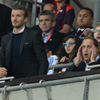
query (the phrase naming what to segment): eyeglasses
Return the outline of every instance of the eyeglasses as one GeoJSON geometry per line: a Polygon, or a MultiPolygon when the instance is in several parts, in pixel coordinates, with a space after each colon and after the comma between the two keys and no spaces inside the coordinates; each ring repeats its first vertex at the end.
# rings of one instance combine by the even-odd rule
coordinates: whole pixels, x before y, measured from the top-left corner
{"type": "Polygon", "coordinates": [[[96,33],[100,32],[100,30],[93,30],[94,33],[96,33]]]}
{"type": "Polygon", "coordinates": [[[76,42],[74,41],[69,42],[63,43],[63,45],[64,47],[68,45],[71,46],[74,44],[76,44],[76,42]]]}

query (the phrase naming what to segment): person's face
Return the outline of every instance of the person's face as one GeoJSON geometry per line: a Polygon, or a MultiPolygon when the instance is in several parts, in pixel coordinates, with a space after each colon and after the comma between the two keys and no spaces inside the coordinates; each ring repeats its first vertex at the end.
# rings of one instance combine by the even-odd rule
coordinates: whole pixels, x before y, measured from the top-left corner
{"type": "Polygon", "coordinates": [[[100,26],[99,26],[95,28],[94,37],[99,43],[100,41],[100,26]]]}
{"type": "Polygon", "coordinates": [[[90,61],[90,59],[92,51],[92,47],[94,44],[93,40],[89,39],[85,39],[84,41],[83,39],[82,48],[82,55],[84,60],[88,62],[90,61]]]}
{"type": "Polygon", "coordinates": [[[94,20],[94,17],[93,19],[89,11],[88,10],[84,10],[84,9],[80,11],[77,18],[77,23],[79,28],[87,28],[91,26],[92,26],[92,24],[94,20]]]}
{"type": "Polygon", "coordinates": [[[64,47],[67,54],[71,54],[72,53],[74,48],[76,44],[75,45],[75,40],[73,38],[69,38],[65,43],[66,43],[64,47]],[[68,43],[68,44],[67,45],[67,43],[68,43]]]}
{"type": "Polygon", "coordinates": [[[12,24],[14,28],[19,28],[25,26],[25,25],[27,21],[27,16],[25,19],[24,15],[24,11],[22,10],[12,10],[11,14],[11,18],[12,24]]]}
{"type": "Polygon", "coordinates": [[[54,27],[55,26],[55,22],[52,21],[50,17],[50,15],[41,15],[39,18],[39,26],[43,32],[47,33],[51,31],[54,27]]]}

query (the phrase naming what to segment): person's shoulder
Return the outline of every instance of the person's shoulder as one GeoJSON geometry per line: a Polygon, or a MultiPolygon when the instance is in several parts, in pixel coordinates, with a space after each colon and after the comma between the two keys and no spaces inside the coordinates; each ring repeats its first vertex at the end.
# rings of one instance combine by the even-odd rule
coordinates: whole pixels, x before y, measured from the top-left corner
{"type": "Polygon", "coordinates": [[[0,9],[2,10],[6,10],[4,11],[8,10],[11,11],[11,8],[5,5],[1,4],[0,3],[0,9]]]}
{"type": "Polygon", "coordinates": [[[75,35],[77,31],[77,29],[76,29],[74,30],[73,30],[67,33],[66,35],[75,35]]]}
{"type": "Polygon", "coordinates": [[[2,37],[2,39],[6,39],[11,37],[10,36],[14,33],[11,32],[7,34],[2,37]]]}
{"type": "Polygon", "coordinates": [[[59,36],[57,35],[61,36],[65,36],[67,34],[63,33],[62,33],[56,30],[54,30],[53,34],[59,36]]]}
{"type": "Polygon", "coordinates": [[[36,25],[32,27],[31,26],[30,30],[35,32],[39,32],[42,33],[42,31],[39,27],[39,25],[36,25]]]}
{"type": "Polygon", "coordinates": [[[42,34],[42,31],[34,29],[35,28],[27,28],[26,30],[28,35],[29,34],[31,36],[35,36],[33,37],[38,36],[42,34]]]}

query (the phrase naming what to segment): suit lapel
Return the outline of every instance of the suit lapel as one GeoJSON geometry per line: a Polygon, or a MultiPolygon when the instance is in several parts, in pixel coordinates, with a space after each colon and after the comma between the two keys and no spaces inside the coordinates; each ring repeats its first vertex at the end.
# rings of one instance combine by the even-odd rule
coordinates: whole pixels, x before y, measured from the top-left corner
{"type": "Polygon", "coordinates": [[[28,33],[28,29],[26,27],[23,33],[20,45],[20,55],[21,53],[23,48],[26,40],[27,38],[28,33]]]}
{"type": "Polygon", "coordinates": [[[10,37],[9,41],[6,42],[8,42],[6,52],[6,56],[9,61],[11,59],[9,59],[11,55],[11,47],[13,34],[12,32],[9,37],[10,37]]]}

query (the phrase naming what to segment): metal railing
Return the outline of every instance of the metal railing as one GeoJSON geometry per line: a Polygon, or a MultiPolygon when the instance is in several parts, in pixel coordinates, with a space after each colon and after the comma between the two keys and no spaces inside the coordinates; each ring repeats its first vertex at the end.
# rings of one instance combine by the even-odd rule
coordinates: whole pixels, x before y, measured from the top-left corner
{"type": "MultiPolygon", "coordinates": [[[[10,92],[15,91],[22,90],[26,90],[24,91],[28,92],[27,89],[32,89],[42,87],[46,88],[47,91],[45,92],[47,92],[48,96],[48,100],[50,99],[51,100],[52,100],[52,96],[50,96],[50,93],[49,95],[48,92],[49,93],[51,92],[49,88],[55,85],[60,85],[67,84],[71,83],[84,82],[84,83],[83,87],[84,86],[83,90],[80,91],[83,91],[83,98],[80,100],[88,100],[89,86],[89,84],[90,86],[89,81],[93,80],[91,81],[95,80],[100,79],[100,74],[96,75],[92,75],[79,77],[65,79],[61,79],[52,81],[48,81],[40,80],[39,83],[30,84],[26,84],[20,83],[20,85],[16,86],[10,86],[12,87],[8,86],[4,86],[4,88],[0,88],[0,94],[1,92],[4,96],[4,100],[6,100],[6,99],[10,92]]],[[[76,100],[76,98],[74,99],[76,100]]]]}

